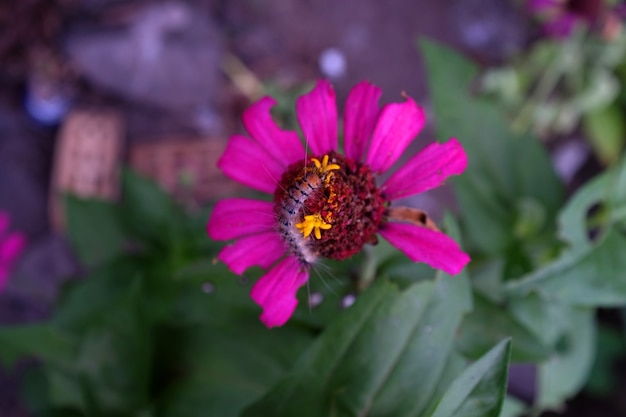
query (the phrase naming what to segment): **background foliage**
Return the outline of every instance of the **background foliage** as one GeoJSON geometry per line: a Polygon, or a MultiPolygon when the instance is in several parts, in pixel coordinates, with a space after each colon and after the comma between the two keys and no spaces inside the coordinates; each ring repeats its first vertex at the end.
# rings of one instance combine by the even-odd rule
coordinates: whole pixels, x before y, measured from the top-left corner
{"type": "MultiPolygon", "coordinates": [[[[452,182],[461,208],[458,218],[444,216],[443,227],[471,253],[473,261],[461,275],[452,277],[412,263],[383,242],[348,261],[328,264],[302,293],[295,317],[283,328],[267,330],[257,321],[260,310],[247,296],[260,269],[238,278],[213,259],[220,248],[204,234],[208,211],[188,213],[152,183],[131,172],[122,173],[124,199],[116,204],[67,196],[68,235],[85,267],[85,274],[66,288],[49,322],[0,329],[0,359],[9,366],[24,356],[36,357],[40,366],[33,367],[24,384],[24,393],[34,414],[44,416],[342,416],[513,416],[528,408],[538,411],[558,407],[587,383],[596,355],[596,308],[623,306],[626,301],[626,262],[621,254],[626,216],[626,160],[587,184],[567,201],[546,151],[532,135],[514,133],[498,104],[470,93],[477,68],[460,55],[426,40],[418,44],[428,71],[438,140],[458,137],[469,155],[467,172],[452,182]],[[537,394],[534,403],[525,405],[506,396],[509,361],[537,364],[537,394]],[[322,304],[309,306],[308,295],[317,295],[322,304]],[[356,302],[348,308],[346,301],[356,294],[356,302]]],[[[609,362],[595,369],[601,382],[609,362]]]]}

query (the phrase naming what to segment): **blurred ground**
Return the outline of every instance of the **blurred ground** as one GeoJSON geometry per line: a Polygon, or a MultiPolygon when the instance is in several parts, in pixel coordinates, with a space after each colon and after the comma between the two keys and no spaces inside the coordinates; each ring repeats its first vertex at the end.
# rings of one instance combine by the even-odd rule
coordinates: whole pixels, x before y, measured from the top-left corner
{"type": "MultiPolygon", "coordinates": [[[[285,89],[325,76],[332,78],[341,103],[354,83],[365,78],[384,88],[384,101],[397,100],[403,90],[427,106],[427,91],[424,73],[414,43],[418,36],[430,37],[457,47],[483,63],[498,63],[525,45],[530,36],[527,19],[509,2],[498,0],[360,0],[242,1],[210,0],[168,1],[78,0],[25,0],[0,3],[0,200],[0,209],[12,213],[15,227],[28,233],[30,245],[7,292],[0,294],[0,324],[35,321],[49,313],[59,284],[78,269],[64,239],[53,233],[48,219],[49,189],[58,122],[69,108],[119,109],[126,124],[127,144],[157,142],[164,138],[204,137],[218,142],[239,129],[238,117],[251,98],[232,82],[234,70],[227,57],[236,57],[260,80],[285,89]],[[320,68],[320,57],[326,59],[325,75],[320,68]]],[[[18,404],[14,379],[0,373],[0,410],[5,417],[26,416],[18,404]]],[[[432,209],[446,203],[446,194],[438,194],[421,204],[432,209]]]]}

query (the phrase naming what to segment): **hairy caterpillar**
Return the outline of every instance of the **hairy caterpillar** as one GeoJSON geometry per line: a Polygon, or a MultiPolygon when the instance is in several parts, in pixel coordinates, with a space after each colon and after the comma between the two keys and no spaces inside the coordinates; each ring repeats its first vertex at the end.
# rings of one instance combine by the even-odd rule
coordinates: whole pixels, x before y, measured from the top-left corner
{"type": "Polygon", "coordinates": [[[306,203],[310,198],[324,189],[325,182],[331,173],[325,172],[315,167],[311,167],[307,172],[305,166],[305,174],[299,179],[293,181],[284,191],[281,199],[276,206],[278,225],[278,230],[286,243],[291,253],[298,258],[301,263],[305,265],[309,265],[315,262],[318,257],[309,245],[308,240],[296,226],[302,219],[303,214],[306,210],[306,203]]]}

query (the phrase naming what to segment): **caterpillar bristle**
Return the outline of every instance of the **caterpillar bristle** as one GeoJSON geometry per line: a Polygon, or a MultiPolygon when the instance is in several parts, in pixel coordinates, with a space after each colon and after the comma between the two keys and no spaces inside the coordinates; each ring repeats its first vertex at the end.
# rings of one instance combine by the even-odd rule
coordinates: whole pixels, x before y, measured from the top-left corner
{"type": "Polygon", "coordinates": [[[317,193],[322,191],[328,173],[324,173],[312,166],[310,169],[306,170],[302,178],[291,184],[286,191],[285,196],[282,200],[283,204],[277,208],[278,226],[279,232],[282,236],[289,250],[303,265],[308,266],[314,264],[318,257],[309,246],[308,239],[303,237],[302,233],[295,225],[301,222],[303,215],[306,211],[306,204],[309,199],[317,193]]]}

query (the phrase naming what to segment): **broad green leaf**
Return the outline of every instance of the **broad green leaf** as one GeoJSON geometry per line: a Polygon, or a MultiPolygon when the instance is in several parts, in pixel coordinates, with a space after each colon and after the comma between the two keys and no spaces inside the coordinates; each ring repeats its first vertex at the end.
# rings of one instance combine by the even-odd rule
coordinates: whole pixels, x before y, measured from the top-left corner
{"type": "Polygon", "coordinates": [[[587,219],[590,209],[598,205],[603,205],[605,210],[602,227],[608,228],[626,219],[626,156],[620,165],[595,177],[578,190],[561,211],[558,220],[560,238],[572,247],[583,248],[591,246],[588,230],[587,219]]]}
{"type": "Polygon", "coordinates": [[[269,331],[258,320],[256,316],[249,315],[246,319],[233,320],[225,326],[213,326],[199,325],[165,331],[161,336],[161,346],[168,345],[172,351],[167,354],[167,364],[174,369],[160,369],[163,374],[175,373],[183,376],[166,389],[159,403],[159,416],[194,417],[198,415],[227,417],[238,416],[243,409],[261,396],[288,371],[302,351],[313,339],[311,334],[290,323],[285,327],[269,331]]]}
{"type": "Polygon", "coordinates": [[[512,396],[506,395],[501,412],[499,417],[519,417],[527,414],[528,407],[521,401],[512,396]]]}
{"type": "Polygon", "coordinates": [[[611,177],[611,183],[612,191],[609,195],[609,199],[608,200],[610,208],[610,221],[613,223],[625,224],[626,220],[626,155],[625,155],[620,165],[616,168],[615,172],[611,177]]]}
{"type": "Polygon", "coordinates": [[[547,299],[543,298],[537,294],[534,293],[522,298],[512,298],[508,300],[509,310],[513,317],[527,329],[542,343],[546,346],[555,346],[558,340],[569,325],[570,316],[572,313],[572,307],[552,299],[547,299]]]}
{"type": "Polygon", "coordinates": [[[177,326],[184,325],[198,324],[225,325],[243,316],[247,317],[260,315],[261,309],[250,299],[250,293],[253,281],[248,271],[244,277],[235,276],[222,262],[216,263],[211,259],[193,263],[180,270],[171,278],[180,284],[170,316],[165,321],[177,326]]]}
{"type": "Polygon", "coordinates": [[[452,384],[441,400],[432,417],[498,417],[500,413],[506,392],[508,372],[508,365],[511,352],[511,340],[501,342],[463,372],[452,384]]]}
{"type": "Polygon", "coordinates": [[[47,417],[52,417],[54,414],[50,411],[54,408],[50,402],[48,385],[48,381],[42,368],[43,367],[36,367],[25,371],[22,377],[21,395],[23,403],[32,415],[47,417]]]}
{"type": "Polygon", "coordinates": [[[593,310],[581,308],[572,311],[567,330],[564,334],[557,354],[545,363],[539,366],[537,400],[537,406],[541,409],[559,408],[564,401],[573,396],[583,387],[589,375],[595,357],[596,333],[596,327],[593,310]]]}
{"type": "Polygon", "coordinates": [[[85,390],[81,380],[77,376],[73,369],[54,367],[47,367],[44,371],[47,384],[48,398],[50,404],[53,410],[56,409],[66,410],[71,409],[82,414],[88,411],[95,411],[95,409],[85,397],[85,390]]]}
{"type": "Polygon", "coordinates": [[[119,216],[119,210],[113,203],[105,201],[89,199],[83,199],[73,196],[67,196],[65,200],[67,230],[70,242],[84,264],[89,267],[96,265],[121,253],[125,239],[125,234],[119,216]]]}
{"type": "Polygon", "coordinates": [[[131,259],[119,259],[106,263],[95,269],[86,278],[71,282],[66,288],[60,299],[52,320],[53,324],[67,331],[80,332],[88,328],[96,321],[100,321],[102,317],[110,314],[111,306],[127,294],[131,286],[136,285],[140,277],[137,266],[131,259]]]}
{"type": "Polygon", "coordinates": [[[154,243],[163,246],[170,246],[175,243],[171,241],[173,223],[180,220],[181,214],[170,196],[155,183],[129,170],[124,170],[122,177],[122,187],[123,193],[122,208],[126,228],[134,233],[140,240],[154,243]]]}
{"type": "Polygon", "coordinates": [[[457,340],[457,347],[459,351],[471,358],[477,358],[484,354],[497,342],[505,338],[512,338],[512,362],[533,362],[545,359],[552,353],[550,346],[545,344],[504,307],[493,303],[476,293],[474,299],[474,309],[463,320],[457,340]]]}
{"type": "Polygon", "coordinates": [[[626,214],[626,193],[623,189],[626,184],[626,159],[622,165],[595,178],[577,192],[560,214],[559,218],[560,236],[570,246],[555,261],[517,281],[508,284],[506,290],[509,295],[523,296],[532,291],[538,291],[546,298],[556,299],[567,303],[585,306],[612,306],[626,304],[626,259],[622,253],[626,238],[621,227],[626,214]],[[590,209],[595,206],[599,206],[600,210],[598,237],[593,241],[589,238],[587,217],[590,209]]]}
{"type": "Polygon", "coordinates": [[[401,292],[392,284],[381,279],[361,295],[355,304],[347,310],[323,332],[296,364],[292,372],[260,401],[247,409],[244,415],[255,416],[298,416],[340,415],[344,416],[420,415],[431,403],[451,352],[454,335],[464,309],[458,301],[466,298],[465,287],[449,277],[442,277],[435,282],[424,282],[416,284],[401,292]]]}
{"type": "Polygon", "coordinates": [[[516,135],[510,129],[503,111],[495,104],[470,94],[470,85],[477,72],[477,67],[451,50],[422,39],[419,44],[426,65],[432,101],[436,118],[436,133],[440,142],[456,136],[461,142],[468,156],[468,167],[464,174],[454,180],[455,190],[463,211],[463,225],[472,241],[482,252],[490,254],[502,253],[510,246],[515,238],[528,239],[527,233],[536,233],[550,229],[563,198],[563,188],[554,171],[547,153],[535,138],[516,135]],[[532,204],[535,215],[529,218],[525,208],[532,204]],[[521,236],[515,236],[512,231],[522,232],[521,236]]]}
{"type": "Polygon", "coordinates": [[[605,174],[596,177],[589,181],[580,189],[576,193],[568,202],[566,206],[562,209],[558,217],[559,235],[562,240],[573,248],[584,248],[588,249],[591,245],[587,228],[587,218],[589,210],[594,206],[606,200],[611,190],[611,179],[609,175],[605,174]]]}
{"type": "Polygon", "coordinates": [[[503,302],[504,298],[502,293],[503,285],[503,273],[505,266],[505,260],[500,257],[496,257],[492,258],[489,258],[474,266],[471,283],[474,290],[494,303],[503,302]]]}
{"type": "Polygon", "coordinates": [[[17,359],[25,357],[35,357],[41,360],[53,363],[61,363],[69,360],[76,350],[76,342],[71,335],[64,332],[50,325],[44,324],[34,324],[30,325],[7,327],[0,327],[0,358],[2,362],[8,365],[15,363],[17,359]]]}
{"type": "Polygon", "coordinates": [[[140,310],[140,295],[131,293],[128,297],[111,305],[109,313],[101,317],[101,321],[92,325],[83,335],[79,353],[74,364],[77,371],[78,380],[82,382],[88,401],[92,401],[105,414],[110,415],[116,413],[130,413],[143,407],[147,403],[150,387],[152,352],[153,348],[150,338],[150,330],[140,310]]]}
{"type": "Polygon", "coordinates": [[[469,361],[456,351],[452,351],[447,360],[446,366],[439,380],[436,388],[432,395],[428,405],[421,414],[424,416],[431,416],[437,407],[440,405],[441,399],[448,390],[450,386],[468,366],[469,361]]]}
{"type": "Polygon", "coordinates": [[[620,306],[626,303],[626,258],[623,251],[626,246],[626,237],[621,232],[612,229],[594,246],[583,249],[577,249],[566,252],[558,260],[517,282],[510,283],[507,290],[511,294],[524,295],[536,290],[546,298],[555,299],[567,303],[583,306],[620,306]]]}

